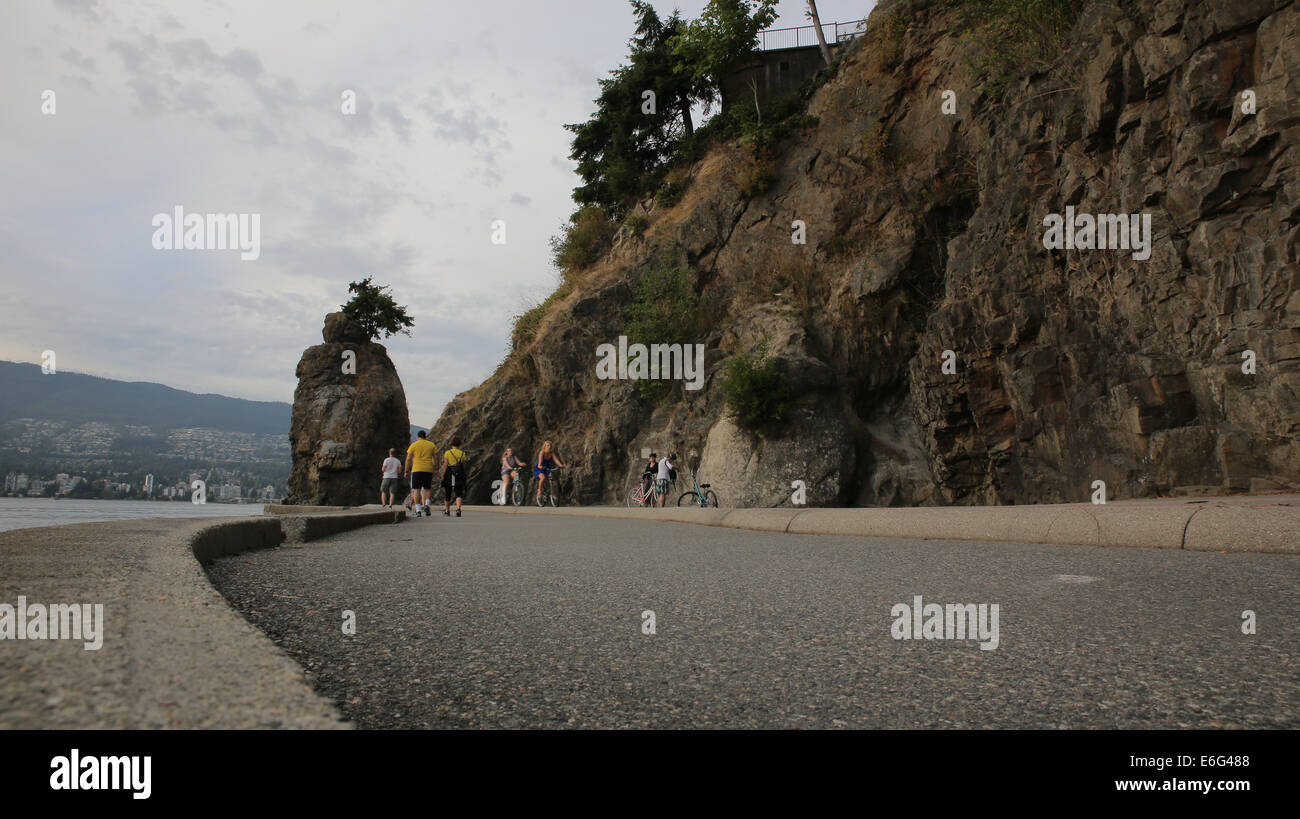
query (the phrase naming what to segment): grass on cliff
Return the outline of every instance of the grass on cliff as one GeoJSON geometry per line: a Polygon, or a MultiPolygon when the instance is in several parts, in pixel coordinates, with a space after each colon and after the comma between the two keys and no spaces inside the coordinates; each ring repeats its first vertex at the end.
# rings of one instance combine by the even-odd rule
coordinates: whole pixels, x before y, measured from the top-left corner
{"type": "Polygon", "coordinates": [[[948,7],[956,12],[959,31],[975,42],[977,50],[969,63],[980,79],[985,93],[995,100],[1003,100],[1012,83],[1022,78],[1048,69],[1060,58],[1067,44],[1067,38],[1083,6],[1083,0],[948,0],[948,7]]]}
{"type": "MultiPolygon", "coordinates": [[[[657,344],[694,343],[701,326],[700,301],[695,291],[694,274],[680,259],[678,251],[674,248],[662,250],[651,258],[638,283],[635,297],[625,310],[626,322],[624,332],[630,344],[657,344]]],[[[668,383],[661,381],[642,380],[638,382],[638,389],[644,398],[655,402],[668,392],[668,383]]]]}

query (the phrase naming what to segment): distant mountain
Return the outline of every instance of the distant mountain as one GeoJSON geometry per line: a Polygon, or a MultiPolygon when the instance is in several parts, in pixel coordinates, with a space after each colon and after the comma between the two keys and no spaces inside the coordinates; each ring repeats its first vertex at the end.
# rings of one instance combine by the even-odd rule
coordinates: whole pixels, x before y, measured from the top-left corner
{"type": "MultiPolygon", "coordinates": [[[[147,382],[128,382],[75,373],[44,374],[38,365],[0,361],[0,425],[15,418],[34,418],[79,424],[88,421],[115,424],[146,425],[158,431],[181,428],[204,427],[236,432],[279,435],[289,435],[291,404],[284,402],[253,401],[213,394],[197,394],[147,382]]],[[[412,437],[420,427],[412,427],[412,437]]]]}
{"type": "Polygon", "coordinates": [[[258,402],[212,394],[196,394],[149,382],[127,382],[74,373],[43,374],[38,365],[7,362],[0,362],[0,423],[17,418],[36,418],[76,423],[95,421],[110,424],[146,425],[159,430],[192,427],[206,427],[231,431],[264,434],[288,434],[291,406],[284,402],[258,402]]]}

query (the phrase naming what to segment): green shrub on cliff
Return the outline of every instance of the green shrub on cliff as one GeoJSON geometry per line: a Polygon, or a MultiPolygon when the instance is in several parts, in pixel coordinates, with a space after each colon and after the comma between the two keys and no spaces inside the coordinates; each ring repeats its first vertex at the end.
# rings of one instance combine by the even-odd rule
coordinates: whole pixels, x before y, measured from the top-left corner
{"type": "Polygon", "coordinates": [[[619,224],[612,220],[602,208],[589,205],[581,208],[572,215],[569,222],[562,226],[560,234],[551,238],[552,261],[565,277],[566,281],[572,274],[595,263],[609,249],[619,224]]]}
{"type": "Polygon", "coordinates": [[[765,336],[756,351],[739,353],[728,361],[722,387],[729,416],[738,427],[767,435],[776,432],[784,421],[792,393],[788,377],[768,354],[768,341],[765,336]]]}

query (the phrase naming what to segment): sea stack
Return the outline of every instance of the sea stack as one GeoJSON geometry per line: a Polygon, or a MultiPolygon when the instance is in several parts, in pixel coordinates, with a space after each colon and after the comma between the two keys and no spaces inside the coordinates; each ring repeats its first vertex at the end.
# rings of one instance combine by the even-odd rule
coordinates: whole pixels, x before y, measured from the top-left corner
{"type": "Polygon", "coordinates": [[[390,447],[404,452],[410,438],[409,414],[403,387],[384,346],[371,340],[360,326],[340,312],[327,314],[323,330],[324,343],[305,349],[296,371],[298,382],[294,398],[290,434],[292,457],[287,504],[356,506],[378,501],[380,466],[390,447]]]}

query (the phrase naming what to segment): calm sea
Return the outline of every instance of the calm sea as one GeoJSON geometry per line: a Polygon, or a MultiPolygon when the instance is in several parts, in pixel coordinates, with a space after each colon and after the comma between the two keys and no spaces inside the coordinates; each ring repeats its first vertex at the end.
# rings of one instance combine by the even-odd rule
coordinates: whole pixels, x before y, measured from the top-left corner
{"type": "Polygon", "coordinates": [[[197,517],[262,515],[263,504],[225,504],[213,503],[198,505],[187,502],[169,502],[0,497],[0,531],[32,527],[156,517],[197,517]]]}

